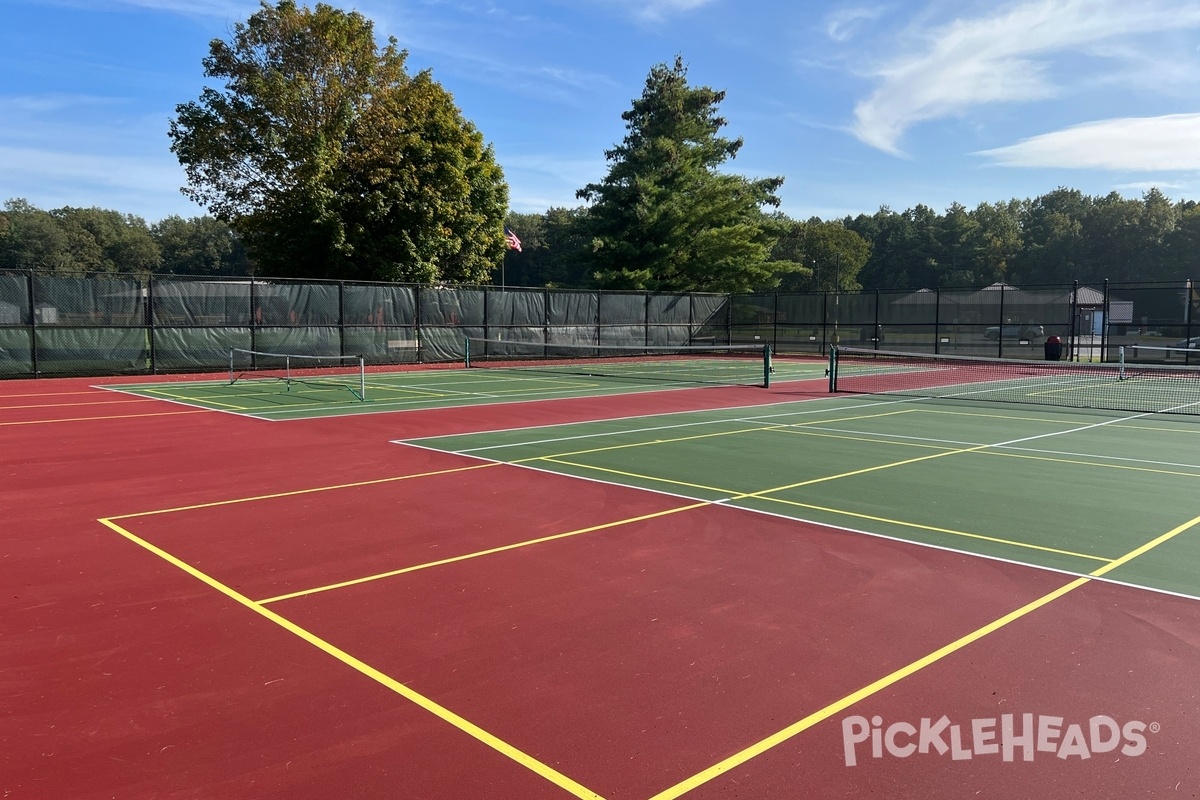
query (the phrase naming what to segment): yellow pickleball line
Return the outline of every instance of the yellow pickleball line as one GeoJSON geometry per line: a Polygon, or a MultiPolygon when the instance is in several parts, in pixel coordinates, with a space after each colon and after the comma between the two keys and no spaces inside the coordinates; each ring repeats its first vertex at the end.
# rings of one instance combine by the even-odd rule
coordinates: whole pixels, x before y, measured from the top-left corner
{"type": "Polygon", "coordinates": [[[818,723],[881,691],[1069,593],[1127,563],[1199,524],[1199,515],[1117,559],[1031,602],[844,697],[831,703],[776,733],[715,764],[707,769],[653,796],[650,800],[673,800],[790,739],[818,723]]]}
{"type": "Polygon", "coordinates": [[[568,792],[576,797],[591,800],[604,800],[600,795],[450,710],[280,615],[247,597],[166,551],[146,541],[107,518],[101,518],[99,522],[134,543],[197,579],[248,609],[274,623],[365,676],[378,683],[568,792]]]}
{"type": "Polygon", "coordinates": [[[202,503],[198,504],[119,515],[113,515],[107,518],[114,520],[158,515],[287,497],[351,488],[383,484],[405,480],[483,469],[500,465],[502,462],[488,462],[460,467],[349,483],[317,487],[202,503]]]}
{"type": "Polygon", "coordinates": [[[258,600],[263,605],[374,581],[435,567],[468,560],[543,543],[572,537],[633,523],[657,518],[709,505],[709,502],[701,501],[678,507],[599,524],[569,531],[487,549],[353,579],[258,600]]]}
{"type": "MultiPolygon", "coordinates": [[[[774,497],[762,496],[775,490],[764,490],[752,493],[743,493],[723,488],[690,483],[612,469],[565,461],[553,458],[545,458],[550,462],[563,465],[677,486],[714,492],[726,496],[723,500],[714,502],[728,502],[753,497],[770,502],[810,509],[832,514],[972,539],[1088,560],[1110,563],[1110,559],[1051,547],[1002,538],[881,517],[855,512],[831,508],[774,497]]],[[[792,486],[781,488],[796,488],[792,486]]]]}
{"type": "Polygon", "coordinates": [[[135,419],[186,414],[213,413],[211,409],[195,409],[186,411],[155,412],[119,415],[92,416],[75,418],[41,419],[35,420],[0,422],[0,426],[10,426],[59,423],[70,422],[87,422],[126,419],[135,419]]]}

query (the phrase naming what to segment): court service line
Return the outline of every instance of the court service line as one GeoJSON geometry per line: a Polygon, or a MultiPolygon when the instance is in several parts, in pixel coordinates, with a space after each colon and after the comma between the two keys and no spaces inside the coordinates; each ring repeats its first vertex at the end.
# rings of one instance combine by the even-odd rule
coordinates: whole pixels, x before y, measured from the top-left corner
{"type": "Polygon", "coordinates": [[[46,403],[6,406],[0,406],[0,411],[43,408],[58,408],[92,406],[102,405],[123,404],[129,404],[153,402],[153,398],[142,398],[133,399],[103,400],[92,402],[46,403]]]}
{"type": "Polygon", "coordinates": [[[266,500],[351,488],[383,484],[418,478],[428,477],[483,469],[501,464],[503,462],[487,462],[485,463],[399,476],[394,476],[357,482],[308,488],[289,491],[209,502],[185,506],[119,515],[112,515],[107,519],[116,520],[151,516],[266,500]]]}
{"type": "MultiPolygon", "coordinates": [[[[655,439],[553,454],[556,457],[566,457],[656,445],[676,443],[701,439],[737,435],[757,432],[779,430],[796,425],[782,422],[770,423],[762,422],[755,427],[663,439],[655,439]]],[[[865,415],[829,420],[829,422],[842,422],[897,414],[908,413],[908,409],[879,414],[865,415]]],[[[514,459],[511,463],[520,463],[531,460],[540,460],[543,456],[514,459]]],[[[486,448],[480,448],[475,451],[456,451],[462,455],[469,455],[486,448]]]]}
{"type": "MultiPolygon", "coordinates": [[[[1147,412],[1141,414],[1068,428],[1061,430],[1012,439],[996,443],[983,444],[940,452],[918,457],[804,481],[748,494],[747,497],[752,497],[869,473],[944,457],[996,448],[1003,448],[1026,442],[1084,431],[1147,416],[1147,412]]],[[[799,426],[781,423],[756,429],[751,429],[667,440],[657,440],[579,451],[552,454],[548,456],[534,457],[514,460],[510,463],[520,463],[548,458],[559,458],[678,441],[744,433],[756,430],[775,430],[799,426]]]]}
{"type": "Polygon", "coordinates": [[[213,409],[193,409],[186,411],[155,412],[120,415],[109,415],[72,418],[44,419],[33,420],[0,422],[0,426],[9,426],[74,422],[87,422],[124,419],[134,419],[187,414],[212,413],[213,409]]]}
{"type": "MultiPolygon", "coordinates": [[[[1161,469],[1164,465],[1200,470],[1200,465],[1171,463],[1129,458],[1055,451],[1032,448],[1000,448],[981,450],[979,455],[1038,461],[1184,477],[1200,478],[1200,473],[1161,469]],[[1123,464],[1103,463],[1106,461],[1120,461],[1156,466],[1131,466],[1123,464]],[[1015,452],[1004,452],[1009,449],[1015,452]]],[[[956,450],[965,445],[993,448],[989,445],[969,445],[965,443],[955,444],[934,439],[923,440],[918,437],[901,437],[912,441],[899,441],[883,437],[888,434],[870,435],[860,435],[856,432],[835,429],[809,428],[798,430],[802,425],[790,425],[779,430],[789,434],[852,441],[861,441],[873,444],[944,450],[956,450]]]]}
{"type": "MultiPolygon", "coordinates": [[[[177,393],[168,391],[164,389],[152,388],[146,390],[146,394],[155,399],[165,399],[170,401],[174,401],[187,403],[193,401],[193,397],[181,396],[177,393]]],[[[240,412],[251,410],[245,406],[222,402],[205,398],[202,402],[212,405],[240,412]]]]}
{"type": "MultiPolygon", "coordinates": [[[[1199,473],[1163,469],[1155,467],[1105,463],[1094,461],[1073,459],[1060,456],[1042,455],[1036,455],[1018,452],[1004,452],[1000,451],[984,453],[989,456],[1032,460],[1118,470],[1149,473],[1154,474],[1195,478],[1200,478],[1199,473]]],[[[1181,466],[1194,466],[1192,465],[1177,465],[1181,466]]]]}
{"type": "MultiPolygon", "coordinates": [[[[973,417],[1006,420],[1031,421],[1038,422],[1062,421],[1061,419],[1053,420],[1041,417],[1028,417],[1004,414],[993,414],[978,412],[954,411],[930,408],[925,405],[917,409],[926,414],[950,416],[973,417]]],[[[1119,419],[1114,427],[1140,431],[1146,430],[1160,432],[1167,432],[1175,434],[1200,435],[1200,429],[1192,423],[1182,419],[1178,420],[1179,426],[1169,427],[1143,424],[1135,425],[1125,425],[1126,418],[1119,419]]],[[[1103,414],[1103,409],[1082,409],[1066,407],[1055,407],[1062,412],[1077,412],[1092,411],[1103,414]]]]}
{"type": "Polygon", "coordinates": [[[645,514],[501,546],[384,572],[336,583],[293,592],[256,601],[263,605],[375,581],[426,569],[464,561],[539,544],[574,537],[593,532],[666,516],[710,505],[710,501],[698,501],[684,506],[645,514]]]}
{"type": "Polygon", "coordinates": [[[515,762],[577,797],[589,800],[603,800],[600,795],[452,711],[271,610],[263,606],[166,551],[141,538],[111,520],[115,518],[101,518],[99,522],[130,541],[171,564],[246,608],[268,620],[358,672],[446,722],[515,762]]]}
{"type": "MultiPolygon", "coordinates": [[[[971,447],[982,443],[898,434],[823,427],[820,422],[788,425],[783,432],[817,436],[812,431],[826,431],[836,434],[848,434],[845,438],[883,444],[905,444],[912,441],[913,446],[938,447],[971,447]],[[805,430],[790,430],[804,426],[805,430]]],[[[1076,463],[1099,466],[1104,466],[1098,462],[1115,461],[1159,467],[1173,467],[1200,470],[1200,464],[1180,462],[1168,462],[1149,459],[1052,449],[996,446],[997,450],[1011,450],[1015,453],[1027,453],[1050,457],[1046,460],[1062,458],[1065,463],[1076,463]],[[1073,462],[1072,458],[1098,460],[1092,461],[1073,462]]],[[[1134,430],[1160,430],[1168,433],[1171,429],[1157,429],[1146,426],[1129,426],[1116,425],[1112,427],[1134,430]]],[[[1008,453],[988,452],[989,455],[1014,455],[1008,453]]],[[[1022,419],[1017,417],[1000,417],[1000,419],[1022,419]]],[[[1164,471],[1168,474],[1190,474],[1164,471]]],[[[989,415],[963,415],[968,416],[993,416],[989,415]]]]}
{"type": "Polygon", "coordinates": [[[10,394],[0,394],[0,399],[26,398],[33,397],[52,397],[78,395],[86,395],[99,394],[93,386],[87,390],[60,392],[43,392],[10,394]]]}
{"type": "Polygon", "coordinates": [[[1200,524],[1200,515],[1173,529],[1084,576],[1070,582],[905,666],[799,720],[795,723],[675,785],[653,796],[650,800],[673,800],[794,737],[813,726],[999,630],[1127,563],[1200,524]]]}
{"type": "MultiPolygon", "coordinates": [[[[98,388],[113,392],[179,405],[189,408],[217,413],[228,414],[240,417],[259,419],[265,421],[271,421],[247,412],[238,411],[227,408],[222,408],[206,405],[200,400],[171,397],[153,397],[149,395],[149,390],[133,391],[122,386],[98,386],[98,388]]],[[[151,386],[158,386],[158,383],[151,386]]]]}
{"type": "Polygon", "coordinates": [[[917,523],[891,519],[882,517],[761,495],[779,490],[766,490],[754,493],[742,493],[723,488],[695,484],[565,461],[548,457],[543,460],[558,464],[619,475],[624,477],[640,479],[714,492],[725,495],[724,499],[714,500],[714,504],[730,504],[740,500],[752,497],[770,502],[804,508],[842,516],[983,541],[1025,549],[1051,553],[1080,559],[1109,563],[1111,559],[1041,545],[917,523]]]}
{"type": "MultiPolygon", "coordinates": [[[[619,430],[589,433],[448,451],[468,455],[490,450],[574,441],[632,434],[652,433],[660,431],[719,424],[785,425],[810,423],[766,423],[766,421],[786,417],[828,413],[876,406],[855,406],[800,410],[776,414],[754,415],[713,419],[637,428],[623,428],[619,430]]],[[[719,412],[720,408],[696,410],[604,420],[593,420],[511,429],[511,431],[536,430],[549,428],[579,426],[667,416],[719,412]]],[[[405,444],[433,441],[440,439],[469,437],[509,431],[502,430],[421,438],[409,440],[394,440],[394,443],[405,444]]],[[[814,424],[851,421],[895,414],[908,413],[918,409],[904,409],[879,414],[861,415],[830,420],[822,420],[814,424]]],[[[798,401],[807,404],[815,401],[798,401]]]]}

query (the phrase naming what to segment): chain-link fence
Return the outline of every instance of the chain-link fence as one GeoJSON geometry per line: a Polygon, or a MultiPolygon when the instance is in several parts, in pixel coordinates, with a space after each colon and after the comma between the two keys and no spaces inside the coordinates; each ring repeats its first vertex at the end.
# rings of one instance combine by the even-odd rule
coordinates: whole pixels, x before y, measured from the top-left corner
{"type": "Polygon", "coordinates": [[[305,355],[361,355],[371,365],[447,362],[464,359],[467,337],[545,344],[641,344],[652,346],[729,343],[729,297],[722,295],[435,286],[281,280],[93,275],[48,275],[0,272],[0,377],[136,374],[219,371],[228,367],[230,349],[305,355]]]}
{"type": "Polygon", "coordinates": [[[839,343],[890,350],[1030,359],[1041,359],[1046,338],[1060,337],[1066,358],[1088,361],[1114,360],[1123,346],[1127,360],[1200,362],[1200,293],[1190,282],[1017,287],[1001,284],[980,288],[737,295],[586,291],[485,287],[455,287],[260,279],[231,279],[114,275],[71,275],[0,272],[0,377],[135,374],[218,371],[227,367],[230,348],[305,355],[361,355],[372,365],[446,362],[464,359],[467,337],[536,344],[621,345],[770,344],[777,353],[820,356],[839,343]]]}

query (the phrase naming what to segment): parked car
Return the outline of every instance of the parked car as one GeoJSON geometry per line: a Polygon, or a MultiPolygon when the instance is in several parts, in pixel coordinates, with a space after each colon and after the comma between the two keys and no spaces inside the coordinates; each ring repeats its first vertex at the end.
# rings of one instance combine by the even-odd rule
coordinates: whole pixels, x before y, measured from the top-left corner
{"type": "MultiPolygon", "coordinates": [[[[1179,340],[1170,347],[1174,349],[1188,350],[1200,348],[1200,337],[1191,337],[1193,338],[1179,340]]],[[[1169,357],[1173,354],[1169,351],[1166,355],[1169,357]]]]}
{"type": "Polygon", "coordinates": [[[986,328],[984,332],[984,337],[991,340],[1006,339],[1027,339],[1032,341],[1041,339],[1045,335],[1043,326],[1037,325],[1006,324],[1001,326],[994,326],[986,328]]]}

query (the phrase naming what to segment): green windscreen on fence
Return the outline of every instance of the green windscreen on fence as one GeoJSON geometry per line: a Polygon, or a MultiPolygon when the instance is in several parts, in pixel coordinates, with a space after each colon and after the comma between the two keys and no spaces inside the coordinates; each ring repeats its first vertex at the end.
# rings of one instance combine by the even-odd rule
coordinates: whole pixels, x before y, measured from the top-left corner
{"type": "Polygon", "coordinates": [[[443,286],[242,277],[41,273],[0,270],[0,377],[211,371],[222,369],[221,353],[228,347],[313,355],[362,355],[367,365],[457,362],[465,358],[464,340],[471,338],[573,346],[669,346],[770,345],[775,352],[825,356],[834,345],[904,352],[1034,360],[1050,336],[1062,339],[1064,360],[1111,362],[1122,345],[1131,361],[1200,361],[1200,293],[1190,281],[1020,287],[999,283],[984,287],[899,289],[827,292],[761,292],[741,295],[482,286],[443,286]]]}

